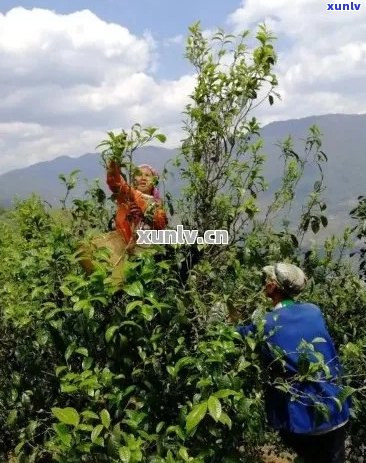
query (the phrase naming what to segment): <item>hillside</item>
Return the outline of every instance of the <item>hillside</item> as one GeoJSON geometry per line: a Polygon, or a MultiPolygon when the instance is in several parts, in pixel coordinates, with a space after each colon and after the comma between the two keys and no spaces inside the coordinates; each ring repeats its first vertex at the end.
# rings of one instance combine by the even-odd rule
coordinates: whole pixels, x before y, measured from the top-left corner
{"type": "MultiPolygon", "coordinates": [[[[348,212],[355,202],[358,196],[365,193],[364,173],[366,168],[365,148],[366,144],[366,115],[345,115],[338,114],[334,115],[316,116],[302,119],[271,123],[263,129],[263,133],[265,141],[265,150],[271,155],[268,164],[268,172],[274,172],[269,178],[276,182],[282,176],[275,164],[279,154],[279,149],[274,146],[277,141],[283,139],[290,134],[293,136],[297,149],[302,148],[305,144],[300,140],[305,138],[308,127],[314,124],[318,125],[322,133],[323,149],[329,159],[324,169],[326,179],[327,191],[326,196],[330,211],[333,215],[344,214],[348,212]]],[[[314,182],[310,171],[305,176],[303,183],[303,191],[307,191],[309,186],[314,182]]]]}
{"type": "MultiPolygon", "coordinates": [[[[74,170],[80,169],[78,187],[74,192],[75,196],[81,195],[85,189],[86,184],[85,180],[91,181],[95,179],[100,179],[101,186],[105,186],[105,173],[100,160],[100,155],[93,153],[89,153],[78,157],[72,157],[62,156],[50,161],[38,163],[25,168],[13,170],[0,176],[0,205],[6,207],[10,205],[15,197],[24,198],[35,192],[50,203],[54,205],[58,204],[59,199],[64,195],[64,187],[58,176],[62,173],[67,175],[74,170]]],[[[175,155],[175,150],[171,150],[160,148],[146,147],[136,154],[135,158],[137,163],[149,163],[161,171],[166,163],[175,155]]]]}
{"type": "MultiPolygon", "coordinates": [[[[265,142],[264,151],[268,156],[265,171],[270,187],[267,196],[274,191],[281,178],[281,164],[279,160],[280,150],[276,144],[291,134],[298,152],[302,152],[308,127],[314,124],[318,125],[323,135],[323,148],[329,159],[325,169],[327,189],[326,197],[331,229],[347,219],[348,213],[358,196],[365,192],[364,175],[366,168],[365,148],[366,144],[366,115],[351,115],[335,114],[333,115],[315,116],[299,119],[271,123],[263,128],[262,133],[265,142]]],[[[102,185],[105,185],[105,175],[97,154],[88,154],[74,158],[63,156],[50,161],[36,164],[29,167],[11,171],[0,176],[0,205],[8,207],[15,196],[23,198],[34,192],[53,204],[57,204],[64,191],[58,176],[61,173],[67,174],[75,169],[80,169],[79,180],[100,178],[102,185]]],[[[136,163],[150,163],[160,171],[167,162],[175,156],[177,151],[163,148],[145,147],[136,154],[136,163]]],[[[299,201],[314,183],[313,173],[310,168],[306,173],[299,187],[299,201]]],[[[169,176],[165,188],[175,195],[179,193],[179,179],[176,174],[169,176]]],[[[81,181],[75,194],[80,195],[86,185],[81,181]]]]}

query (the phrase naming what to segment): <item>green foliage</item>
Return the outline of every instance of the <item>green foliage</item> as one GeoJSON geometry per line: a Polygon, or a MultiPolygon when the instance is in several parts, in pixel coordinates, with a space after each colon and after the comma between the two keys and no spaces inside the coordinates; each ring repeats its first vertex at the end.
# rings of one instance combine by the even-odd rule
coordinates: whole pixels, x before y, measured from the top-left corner
{"type": "Polygon", "coordinates": [[[68,177],[67,177],[63,174],[59,174],[59,179],[63,182],[66,188],[66,192],[65,196],[63,200],[61,200],[62,208],[65,209],[66,207],[66,202],[70,192],[75,188],[77,181],[77,174],[81,171],[79,170],[75,170],[70,173],[68,177]]]}
{"type": "MultiPolygon", "coordinates": [[[[276,261],[291,261],[304,267],[310,282],[303,297],[321,305],[345,368],[345,388],[336,401],[338,407],[349,395],[353,395],[352,454],[357,457],[364,427],[366,350],[366,288],[346,258],[355,238],[351,230],[306,250],[300,245],[309,228],[316,234],[321,225],[326,227],[322,163],[326,161],[317,127],[310,128],[304,156],[293,151],[291,138],[282,142],[283,180],[270,206],[260,215],[260,193],[266,188],[261,169],[264,161],[258,121],[247,117],[262,93],[272,106],[277,82],[271,71],[276,59],[270,33],[262,26],[257,33],[257,46],[251,53],[245,43],[248,33],[230,37],[219,31],[211,41],[205,39],[198,25],[193,25],[188,39],[187,56],[198,72],[198,81],[186,111],[186,137],[179,162],[187,191],[178,206],[184,222],[196,230],[227,228],[232,239],[229,247],[160,246],[127,261],[124,287],[117,291],[113,287],[107,252],[101,249],[93,258],[95,271],[86,276],[78,262],[79,242],[90,234],[105,233],[112,215],[111,204],[97,184],[90,186],[86,198],[67,201],[69,192],[76,186],[76,172],[60,178],[67,190],[58,214],[35,196],[19,203],[0,223],[1,322],[0,327],[0,450],[2,462],[11,451],[20,463],[47,462],[235,463],[260,461],[260,447],[276,440],[266,426],[263,407],[263,385],[270,380],[262,369],[258,350],[264,340],[262,315],[269,306],[261,291],[261,267],[276,261]],[[285,219],[305,167],[311,160],[318,168],[318,177],[304,204],[296,227],[274,225],[274,217],[285,219]],[[258,335],[241,338],[229,323],[222,322],[227,310],[231,320],[258,320],[258,335]]],[[[155,129],[143,129],[136,124],[130,132],[110,133],[101,146],[106,163],[112,158],[132,172],[132,156],[136,149],[154,138],[164,143],[165,137],[155,129]]],[[[300,345],[299,381],[327,374],[327,366],[315,350],[321,339],[300,345]]],[[[294,394],[289,383],[277,381],[276,387],[294,394]]],[[[364,221],[361,201],[354,217],[364,221]]],[[[320,416],[328,411],[315,403],[320,416]]],[[[279,363],[283,353],[277,352],[279,363]]]]}
{"type": "Polygon", "coordinates": [[[156,140],[161,143],[165,143],[167,137],[163,134],[158,132],[158,129],[154,127],[143,128],[140,124],[136,123],[131,128],[129,133],[124,130],[116,134],[112,131],[108,132],[108,138],[100,143],[96,148],[103,148],[101,154],[103,163],[105,168],[108,168],[110,161],[114,161],[121,169],[125,169],[128,173],[128,178],[126,178],[126,174],[122,172],[122,174],[130,185],[133,180],[133,177],[136,171],[136,167],[133,163],[133,155],[136,151],[138,149],[152,141],[156,140]]]}
{"type": "MultiPolygon", "coordinates": [[[[163,461],[171,454],[179,461],[187,457],[186,452],[199,459],[203,447],[210,456],[221,447],[214,444],[214,438],[222,441],[220,455],[235,451],[241,431],[250,425],[257,430],[258,424],[252,419],[254,409],[260,415],[260,400],[252,396],[250,387],[245,397],[251,404],[251,420],[229,416],[239,412],[240,400],[244,400],[241,382],[233,366],[243,354],[241,348],[234,343],[235,336],[230,329],[221,327],[219,332],[207,333],[193,323],[195,312],[186,308],[187,296],[174,275],[174,263],[161,255],[140,257],[131,263],[123,293],[114,294],[108,283],[108,271],[102,267],[87,278],[81,274],[72,249],[63,248],[63,254],[69,265],[58,270],[57,298],[43,300],[44,295],[41,291],[34,295],[36,306],[24,316],[14,317],[10,311],[5,314],[9,323],[16,323],[17,336],[24,330],[28,336],[16,338],[15,351],[20,363],[12,363],[12,386],[17,392],[3,398],[14,411],[6,418],[15,430],[5,448],[13,448],[20,437],[16,451],[20,461],[97,461],[148,461],[155,455],[163,461]],[[39,368],[48,372],[49,378],[29,365],[40,355],[39,368]],[[211,433],[198,432],[201,422],[206,421],[211,433]],[[202,403],[206,413],[196,415],[195,411],[202,403]],[[238,430],[231,439],[230,432],[235,426],[238,430]],[[21,426],[20,436],[15,434],[21,426]]],[[[57,225],[52,223],[47,247],[55,245],[57,225]]],[[[27,300],[30,295],[17,292],[17,297],[27,300]]],[[[28,246],[40,247],[35,238],[28,246]]],[[[36,255],[42,250],[31,249],[36,255]]],[[[34,274],[34,281],[42,276],[34,274]]]]}
{"type": "MultiPolygon", "coordinates": [[[[309,127],[309,133],[307,139],[305,140],[304,155],[300,155],[294,151],[291,135],[279,145],[281,149],[284,162],[283,167],[283,174],[280,188],[275,193],[273,202],[268,206],[265,218],[264,223],[273,222],[279,210],[283,215],[286,210],[290,211],[294,199],[296,194],[298,185],[302,178],[305,170],[309,166],[314,166],[319,176],[317,180],[314,182],[313,191],[309,192],[307,199],[303,201],[302,209],[298,219],[298,226],[294,233],[297,245],[302,243],[305,235],[310,228],[313,233],[317,234],[321,227],[327,227],[328,221],[324,213],[327,207],[323,200],[322,196],[325,190],[323,168],[323,163],[327,161],[327,157],[321,148],[322,144],[320,130],[315,126],[309,127]]],[[[285,227],[290,225],[285,221],[285,227]]]]}
{"type": "Polygon", "coordinates": [[[195,67],[197,74],[197,84],[186,108],[186,121],[185,128],[187,136],[183,143],[181,155],[177,162],[181,167],[181,176],[188,182],[183,199],[179,204],[179,210],[184,211],[184,221],[192,228],[197,228],[200,232],[210,229],[228,229],[232,243],[237,242],[241,228],[256,215],[259,210],[255,200],[258,192],[264,189],[265,185],[261,170],[265,158],[262,152],[262,142],[257,137],[259,133],[259,124],[255,118],[248,118],[250,110],[262,102],[258,96],[260,92],[265,95],[262,100],[269,98],[272,104],[277,80],[271,69],[277,59],[272,45],[273,37],[263,26],[259,28],[257,35],[258,46],[251,53],[245,42],[248,32],[235,36],[219,31],[209,40],[204,37],[199,24],[191,26],[187,44],[187,58],[195,67]]]}
{"type": "Polygon", "coordinates": [[[366,248],[365,243],[366,239],[366,198],[363,196],[359,196],[357,205],[350,213],[351,217],[356,220],[357,220],[357,224],[354,229],[357,237],[361,244],[357,250],[351,255],[359,254],[359,272],[365,282],[366,280],[366,248]]]}

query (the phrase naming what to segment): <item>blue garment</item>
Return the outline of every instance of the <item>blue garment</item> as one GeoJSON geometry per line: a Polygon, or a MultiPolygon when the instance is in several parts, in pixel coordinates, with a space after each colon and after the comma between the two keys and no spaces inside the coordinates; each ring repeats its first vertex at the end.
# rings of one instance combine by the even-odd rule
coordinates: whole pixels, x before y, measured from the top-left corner
{"type": "MultiPolygon", "coordinates": [[[[289,393],[280,390],[272,386],[268,386],[265,391],[265,399],[267,418],[269,423],[273,428],[286,430],[295,433],[317,433],[326,432],[347,421],[349,417],[349,399],[344,403],[341,411],[334,398],[339,395],[341,388],[337,383],[340,377],[341,369],[335,347],[326,327],[325,321],[319,308],[315,304],[294,302],[287,306],[275,309],[265,315],[264,334],[267,338],[263,353],[264,366],[269,369],[272,380],[280,377],[289,380],[295,375],[299,373],[299,360],[306,363],[306,358],[312,363],[319,363],[314,354],[308,349],[299,350],[299,345],[303,340],[314,345],[314,351],[323,355],[325,364],[329,367],[329,379],[324,371],[317,372],[316,381],[297,381],[292,384],[293,392],[300,394],[301,398],[294,400],[289,393]],[[314,400],[325,404],[329,411],[329,417],[319,423],[319,416],[315,415],[314,400]],[[274,359],[280,355],[282,350],[284,365],[274,359]],[[272,353],[275,348],[277,353],[272,353]]],[[[255,333],[257,329],[255,324],[240,326],[236,330],[243,336],[255,333]]]]}

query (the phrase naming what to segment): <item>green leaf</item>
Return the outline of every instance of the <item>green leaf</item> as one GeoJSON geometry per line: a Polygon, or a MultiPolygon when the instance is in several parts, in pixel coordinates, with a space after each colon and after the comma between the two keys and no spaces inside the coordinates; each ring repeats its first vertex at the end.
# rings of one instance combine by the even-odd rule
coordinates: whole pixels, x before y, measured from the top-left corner
{"type": "Polygon", "coordinates": [[[71,447],[71,444],[72,438],[71,434],[67,433],[68,434],[59,434],[58,436],[59,438],[66,447],[71,447]]]}
{"type": "Polygon", "coordinates": [[[79,388],[75,385],[69,384],[61,384],[60,391],[63,393],[72,393],[77,391],[78,389],[79,388]]]}
{"type": "Polygon", "coordinates": [[[89,310],[92,306],[91,301],[88,299],[84,299],[77,301],[73,306],[73,310],[77,311],[86,310],[84,309],[89,310]]]}
{"type": "Polygon", "coordinates": [[[77,450],[83,454],[90,454],[90,452],[92,445],[91,443],[81,443],[76,447],[76,451],[77,450]]]}
{"type": "Polygon", "coordinates": [[[155,137],[157,139],[162,143],[165,143],[167,138],[164,134],[156,134],[155,137]]]}
{"type": "Polygon", "coordinates": [[[312,219],[310,224],[311,226],[311,228],[314,234],[318,233],[318,232],[320,228],[320,219],[317,217],[316,217],[312,219]]]}
{"type": "Polygon", "coordinates": [[[82,412],[81,411],[81,415],[86,418],[89,419],[99,419],[99,416],[95,413],[91,411],[87,410],[86,410],[82,412]]]}
{"type": "Polygon", "coordinates": [[[180,370],[186,366],[190,365],[195,363],[195,359],[191,357],[182,357],[182,358],[178,360],[178,361],[175,365],[174,369],[175,371],[175,375],[177,375],[180,370]]]}
{"type": "Polygon", "coordinates": [[[315,405],[315,422],[316,424],[320,424],[324,422],[325,421],[329,421],[330,417],[330,411],[328,407],[323,403],[319,402],[315,402],[314,407],[315,405]]]}
{"type": "Polygon", "coordinates": [[[67,362],[73,353],[76,347],[75,343],[73,341],[67,348],[65,354],[65,358],[67,362]]]}
{"type": "Polygon", "coordinates": [[[350,386],[344,386],[338,395],[338,398],[342,404],[345,402],[348,397],[349,397],[357,390],[350,386]]]}
{"type": "Polygon", "coordinates": [[[219,420],[221,423],[227,425],[230,430],[232,426],[232,422],[229,416],[224,412],[222,412],[220,416],[219,420]]]}
{"type": "Polygon", "coordinates": [[[336,404],[338,408],[338,411],[341,412],[343,407],[341,401],[340,402],[339,398],[335,397],[332,397],[332,398],[336,404]]]}
{"type": "Polygon", "coordinates": [[[233,390],[227,389],[223,389],[214,393],[213,395],[218,398],[225,398],[231,395],[234,395],[239,396],[242,394],[238,392],[233,390]]]}
{"type": "Polygon", "coordinates": [[[34,432],[37,428],[39,423],[35,420],[31,420],[27,426],[27,428],[26,426],[27,434],[29,434],[33,436],[34,432]]]}
{"type": "Polygon", "coordinates": [[[52,310],[48,313],[46,314],[45,319],[48,320],[52,319],[57,313],[64,312],[64,310],[62,309],[54,309],[52,310]]]}
{"type": "Polygon", "coordinates": [[[107,443],[107,451],[108,455],[115,457],[117,458],[120,445],[120,441],[119,436],[116,436],[113,432],[109,437],[107,443]]]}
{"type": "Polygon", "coordinates": [[[185,447],[181,447],[178,452],[181,457],[184,461],[189,461],[189,456],[186,448],[185,447]]]}
{"type": "Polygon", "coordinates": [[[93,362],[93,358],[92,357],[88,357],[83,360],[82,365],[83,370],[87,370],[91,367],[93,362]]]}
{"type": "Polygon", "coordinates": [[[120,460],[124,463],[129,463],[130,461],[131,456],[131,452],[129,448],[125,446],[119,448],[119,456],[120,460]]]}
{"type": "Polygon", "coordinates": [[[161,422],[160,421],[156,427],[156,433],[159,433],[162,429],[164,427],[165,423],[166,422],[162,421],[161,422]]]}
{"type": "Polygon", "coordinates": [[[151,321],[153,319],[154,315],[154,310],[152,306],[145,304],[144,304],[141,311],[144,317],[147,321],[151,321]]]}
{"type": "Polygon", "coordinates": [[[173,366],[169,366],[169,365],[166,367],[169,374],[174,377],[176,376],[175,369],[175,367],[173,366]]]}
{"type": "Polygon", "coordinates": [[[78,429],[79,430],[85,431],[87,432],[91,432],[93,430],[93,426],[89,424],[79,424],[78,429]]]}
{"type": "Polygon", "coordinates": [[[96,301],[100,302],[103,306],[107,305],[107,299],[105,297],[101,296],[95,296],[90,299],[92,301],[96,301]]]}
{"type": "Polygon", "coordinates": [[[13,426],[17,419],[17,415],[18,413],[16,409],[14,409],[10,411],[7,418],[6,423],[9,427],[13,426]]]}
{"type": "Polygon", "coordinates": [[[97,437],[94,442],[94,444],[100,446],[100,447],[104,447],[104,439],[101,437],[97,437]]]}
{"type": "Polygon", "coordinates": [[[138,307],[143,305],[143,301],[139,300],[135,300],[127,304],[126,309],[126,315],[127,315],[133,310],[138,307]]]}
{"type": "MultiPolygon", "coordinates": [[[[159,267],[166,270],[170,270],[170,266],[168,262],[164,261],[160,262],[158,262],[157,265],[159,267]]],[[[59,310],[61,309],[57,309],[55,310],[59,310]]]]}
{"type": "MultiPolygon", "coordinates": [[[[153,127],[148,127],[144,129],[144,133],[145,131],[149,136],[153,136],[157,130],[157,128],[153,127]]],[[[135,133],[139,133],[138,131],[135,133]]],[[[139,127],[141,127],[140,125],[139,127]]]]}
{"type": "Polygon", "coordinates": [[[20,452],[24,446],[26,442],[25,441],[21,441],[15,448],[14,450],[15,454],[15,455],[19,455],[20,452]]]}
{"type": "Polygon", "coordinates": [[[172,450],[168,450],[166,459],[167,463],[176,463],[176,462],[171,451],[172,450]]]}
{"type": "Polygon", "coordinates": [[[310,342],[313,343],[324,343],[328,342],[323,338],[321,337],[317,337],[315,338],[310,342]]]}
{"type": "Polygon", "coordinates": [[[308,358],[307,358],[305,354],[300,354],[297,365],[298,370],[300,375],[306,375],[309,371],[310,366],[310,362],[308,358]]]}
{"type": "Polygon", "coordinates": [[[109,343],[113,337],[114,333],[119,329],[119,326],[115,325],[113,325],[108,328],[105,333],[105,339],[107,343],[109,343]]]}
{"type": "Polygon", "coordinates": [[[76,427],[79,423],[80,419],[78,412],[73,408],[70,407],[62,408],[55,407],[51,409],[53,415],[61,422],[65,424],[72,425],[76,427]]]}
{"type": "Polygon", "coordinates": [[[205,416],[207,411],[207,402],[203,402],[194,406],[190,413],[188,415],[186,419],[186,428],[188,432],[195,428],[205,416]]]}
{"type": "Polygon", "coordinates": [[[122,327],[123,326],[131,326],[141,331],[142,332],[143,330],[141,326],[135,322],[131,320],[127,320],[127,321],[122,322],[120,326],[122,327]]]}
{"type": "Polygon", "coordinates": [[[57,367],[55,371],[56,376],[58,377],[61,372],[67,370],[67,366],[59,366],[61,367],[57,367]]]}
{"type": "Polygon", "coordinates": [[[318,180],[314,182],[314,186],[313,187],[315,191],[319,191],[321,187],[321,182],[318,180]]]}
{"type": "Polygon", "coordinates": [[[254,351],[256,347],[256,342],[252,337],[248,336],[245,339],[251,350],[254,351]]]}
{"type": "Polygon", "coordinates": [[[299,248],[299,243],[297,237],[295,235],[291,234],[289,235],[292,242],[293,246],[297,248],[298,246],[299,248]]]}
{"type": "Polygon", "coordinates": [[[82,347],[81,347],[77,349],[76,348],[75,352],[80,354],[81,355],[85,357],[88,357],[88,350],[86,348],[82,347]]]}
{"type": "Polygon", "coordinates": [[[206,388],[208,386],[212,386],[213,384],[213,383],[211,378],[203,378],[199,380],[196,385],[197,388],[206,388]]]}
{"type": "Polygon", "coordinates": [[[322,224],[324,228],[327,227],[328,223],[328,220],[326,216],[322,215],[320,218],[322,224]]]}
{"type": "Polygon", "coordinates": [[[217,397],[213,396],[212,394],[209,398],[207,403],[209,412],[212,418],[217,422],[221,416],[222,410],[221,404],[217,397]]]}
{"type": "Polygon", "coordinates": [[[70,173],[70,177],[75,177],[80,171],[80,169],[76,169],[74,170],[70,173]]]}
{"type": "Polygon", "coordinates": [[[66,296],[72,296],[73,294],[71,290],[67,287],[63,285],[61,286],[60,287],[60,291],[66,296]]]}
{"type": "Polygon", "coordinates": [[[143,287],[141,282],[139,281],[137,281],[133,283],[128,285],[123,286],[123,289],[128,295],[133,296],[143,296],[143,287]]]}
{"type": "Polygon", "coordinates": [[[95,426],[91,434],[91,441],[94,443],[96,443],[97,439],[98,438],[100,434],[103,429],[103,425],[102,424],[98,424],[100,425],[95,426]]]}
{"type": "Polygon", "coordinates": [[[105,409],[103,409],[100,414],[102,425],[103,423],[104,427],[108,429],[110,425],[111,421],[109,412],[105,409]]]}

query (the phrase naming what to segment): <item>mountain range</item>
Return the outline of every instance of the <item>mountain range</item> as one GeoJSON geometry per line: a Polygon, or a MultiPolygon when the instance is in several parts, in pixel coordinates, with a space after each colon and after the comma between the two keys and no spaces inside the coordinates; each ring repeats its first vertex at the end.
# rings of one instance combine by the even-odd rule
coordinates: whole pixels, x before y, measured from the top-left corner
{"type": "MultiPolygon", "coordinates": [[[[304,151],[304,140],[307,136],[309,127],[316,124],[322,133],[322,148],[328,158],[328,162],[323,166],[327,188],[325,197],[330,228],[334,230],[348,220],[349,211],[357,202],[357,197],[366,193],[365,179],[366,165],[365,147],[366,143],[366,114],[358,115],[332,114],[330,115],[314,116],[271,123],[263,127],[261,132],[264,142],[264,152],[267,156],[265,168],[265,177],[269,185],[267,196],[277,188],[282,176],[282,163],[280,159],[281,151],[277,144],[289,135],[293,138],[295,151],[301,155],[304,151]]],[[[9,207],[15,197],[24,198],[34,192],[53,205],[59,204],[59,199],[65,195],[65,188],[58,178],[59,174],[67,174],[76,169],[80,170],[79,179],[100,179],[100,184],[105,186],[105,173],[100,161],[100,156],[94,152],[77,157],[62,156],[50,161],[38,163],[25,168],[17,169],[0,175],[0,206],[9,207]]],[[[168,161],[174,158],[178,150],[150,146],[141,149],[136,155],[135,164],[148,163],[161,171],[168,161]]],[[[313,167],[305,171],[294,204],[299,204],[306,192],[310,191],[315,179],[313,167]]],[[[181,184],[177,171],[171,167],[167,169],[172,173],[165,183],[165,189],[174,195],[178,194],[181,184]]],[[[73,195],[82,195],[85,190],[85,183],[79,181],[78,185],[73,195]]]]}

